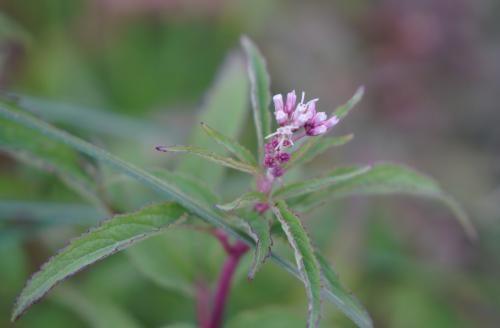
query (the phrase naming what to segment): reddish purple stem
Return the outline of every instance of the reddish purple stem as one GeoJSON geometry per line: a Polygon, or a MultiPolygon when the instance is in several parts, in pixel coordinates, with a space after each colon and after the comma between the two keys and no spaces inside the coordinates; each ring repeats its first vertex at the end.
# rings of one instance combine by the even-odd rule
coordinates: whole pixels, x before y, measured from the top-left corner
{"type": "Polygon", "coordinates": [[[212,314],[208,328],[220,328],[224,311],[231,287],[231,283],[236,269],[241,258],[250,248],[244,243],[238,240],[232,245],[227,244],[227,236],[221,232],[219,233],[215,233],[216,236],[221,242],[228,255],[221,272],[217,286],[217,291],[215,292],[214,303],[212,314]]]}

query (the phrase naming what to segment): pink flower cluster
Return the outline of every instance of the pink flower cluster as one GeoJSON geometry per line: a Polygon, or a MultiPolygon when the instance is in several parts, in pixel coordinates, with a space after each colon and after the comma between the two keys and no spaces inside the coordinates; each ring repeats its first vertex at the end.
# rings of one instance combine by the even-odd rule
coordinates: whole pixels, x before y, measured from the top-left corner
{"type": "MultiPolygon", "coordinates": [[[[273,99],[275,110],[274,115],[279,126],[275,132],[265,138],[271,140],[265,144],[265,153],[263,161],[263,165],[267,168],[266,174],[260,177],[257,182],[257,189],[261,192],[268,193],[272,190],[274,179],[282,177],[285,173],[285,164],[289,162],[291,158],[291,149],[295,142],[305,137],[311,137],[323,135],[331,128],[339,122],[338,117],[334,115],[328,118],[325,112],[316,112],[316,104],[319,99],[314,99],[304,103],[305,94],[303,92],[301,101],[297,105],[297,99],[295,91],[287,93],[286,102],[284,102],[281,94],[274,95],[273,99]]],[[[259,213],[263,213],[271,207],[267,202],[258,202],[254,208],[259,213]]]]}
{"type": "Polygon", "coordinates": [[[283,98],[281,94],[277,94],[273,98],[275,109],[275,118],[280,127],[272,134],[266,137],[271,139],[269,143],[265,144],[265,155],[263,165],[269,169],[269,173],[274,177],[281,177],[285,172],[282,166],[290,160],[290,153],[285,150],[295,144],[293,143],[305,136],[318,136],[324,134],[339,121],[337,117],[333,116],[328,119],[326,113],[316,111],[316,103],[319,99],[313,99],[304,104],[304,93],[302,93],[302,98],[299,104],[296,104],[297,100],[295,91],[287,93],[286,103],[283,102],[283,98]],[[299,135],[293,135],[299,131],[299,135]],[[302,128],[302,134],[300,134],[302,128]]]}
{"type": "Polygon", "coordinates": [[[308,136],[316,136],[324,134],[329,129],[338,123],[338,119],[335,115],[328,119],[325,112],[316,112],[316,106],[317,98],[304,103],[304,91],[302,94],[302,98],[300,103],[296,105],[296,97],[295,90],[287,94],[286,102],[284,105],[282,95],[277,93],[273,98],[275,109],[275,116],[278,123],[283,129],[281,130],[290,130],[292,133],[297,130],[303,127],[308,136]]]}

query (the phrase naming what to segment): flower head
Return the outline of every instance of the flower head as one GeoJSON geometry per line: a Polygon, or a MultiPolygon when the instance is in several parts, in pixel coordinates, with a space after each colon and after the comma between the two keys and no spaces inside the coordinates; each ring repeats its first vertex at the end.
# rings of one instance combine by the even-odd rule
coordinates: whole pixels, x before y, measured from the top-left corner
{"type": "Polygon", "coordinates": [[[285,171],[281,164],[286,164],[291,158],[290,153],[284,150],[294,145],[294,142],[306,136],[312,137],[324,134],[331,128],[338,123],[339,119],[335,115],[328,118],[325,112],[316,112],[316,105],[319,100],[318,98],[305,102],[305,95],[304,91],[300,101],[297,105],[297,99],[295,91],[290,91],[286,97],[286,102],[283,101],[283,96],[280,94],[273,96],[273,101],[275,110],[274,115],[279,126],[275,132],[265,137],[272,140],[264,145],[266,153],[264,157],[263,165],[268,168],[271,177],[279,177],[283,175],[285,171]]]}

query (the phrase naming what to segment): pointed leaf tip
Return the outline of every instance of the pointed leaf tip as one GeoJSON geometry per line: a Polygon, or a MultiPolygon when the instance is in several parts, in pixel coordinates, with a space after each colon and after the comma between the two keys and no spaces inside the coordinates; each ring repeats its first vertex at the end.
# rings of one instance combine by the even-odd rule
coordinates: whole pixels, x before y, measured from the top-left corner
{"type": "Polygon", "coordinates": [[[364,86],[360,86],[356,91],[352,97],[344,104],[336,108],[333,114],[335,116],[339,118],[340,119],[344,118],[361,100],[363,97],[365,90],[364,86]]]}
{"type": "Polygon", "coordinates": [[[175,203],[163,203],[150,206],[136,212],[116,216],[104,222],[99,226],[73,240],[56,255],[43,265],[41,269],[32,276],[17,299],[10,320],[15,321],[32,305],[42,298],[57,284],[87,267],[117,252],[127,248],[140,241],[157,234],[183,217],[185,212],[183,208],[175,203]]]}

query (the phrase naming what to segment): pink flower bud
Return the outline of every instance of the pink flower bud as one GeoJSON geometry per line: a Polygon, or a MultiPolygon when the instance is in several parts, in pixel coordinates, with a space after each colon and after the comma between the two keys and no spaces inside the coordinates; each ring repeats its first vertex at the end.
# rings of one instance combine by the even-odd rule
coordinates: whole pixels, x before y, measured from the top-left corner
{"type": "Polygon", "coordinates": [[[277,138],[273,138],[271,142],[272,148],[273,150],[278,147],[279,143],[279,140],[277,138]]]}
{"type": "Polygon", "coordinates": [[[285,152],[284,152],[277,154],[277,158],[280,163],[287,163],[290,159],[290,154],[285,152]]]}
{"type": "Polygon", "coordinates": [[[275,159],[270,155],[266,155],[264,158],[264,166],[269,167],[269,168],[274,166],[275,164],[275,159]]]}
{"type": "Polygon", "coordinates": [[[315,99],[310,101],[306,104],[300,103],[292,115],[292,125],[297,128],[299,128],[303,126],[309,121],[316,115],[316,107],[315,103],[319,100],[315,99]]]}
{"type": "Polygon", "coordinates": [[[332,117],[325,121],[324,121],[323,125],[327,127],[327,129],[329,129],[335,125],[339,122],[339,120],[336,116],[332,116],[332,117]]]}
{"type": "Polygon", "coordinates": [[[274,177],[281,177],[285,172],[286,171],[282,168],[278,166],[274,167],[273,166],[271,173],[274,177]]]}
{"type": "Polygon", "coordinates": [[[312,136],[316,136],[321,135],[327,132],[328,129],[327,128],[325,125],[319,125],[319,126],[312,128],[306,131],[307,135],[312,136]]]}
{"type": "Polygon", "coordinates": [[[292,91],[287,94],[286,104],[284,110],[287,114],[288,114],[292,113],[295,107],[296,103],[296,95],[295,91],[292,91]]]}
{"type": "Polygon", "coordinates": [[[276,94],[278,95],[273,96],[273,100],[276,112],[285,110],[284,109],[283,104],[283,99],[281,94],[276,94]]]}
{"type": "Polygon", "coordinates": [[[265,151],[266,154],[271,153],[273,152],[275,147],[273,146],[271,142],[269,143],[267,143],[264,145],[265,151]]]}
{"type": "Polygon", "coordinates": [[[311,100],[306,104],[308,112],[310,112],[314,118],[315,114],[316,116],[316,103],[319,99],[317,98],[312,100],[311,100]]]}
{"type": "Polygon", "coordinates": [[[317,126],[322,124],[327,118],[327,116],[325,112],[317,112],[314,117],[311,119],[309,123],[313,126],[317,126]]]}
{"type": "Polygon", "coordinates": [[[286,148],[291,146],[292,144],[290,140],[286,139],[282,142],[282,146],[286,148]]]}
{"type": "Polygon", "coordinates": [[[262,214],[270,208],[270,205],[267,203],[262,203],[258,202],[260,203],[255,204],[254,209],[260,214],[262,214]]]}
{"type": "Polygon", "coordinates": [[[288,114],[283,111],[275,111],[275,116],[277,123],[281,126],[285,125],[287,123],[288,119],[288,114]]]}

